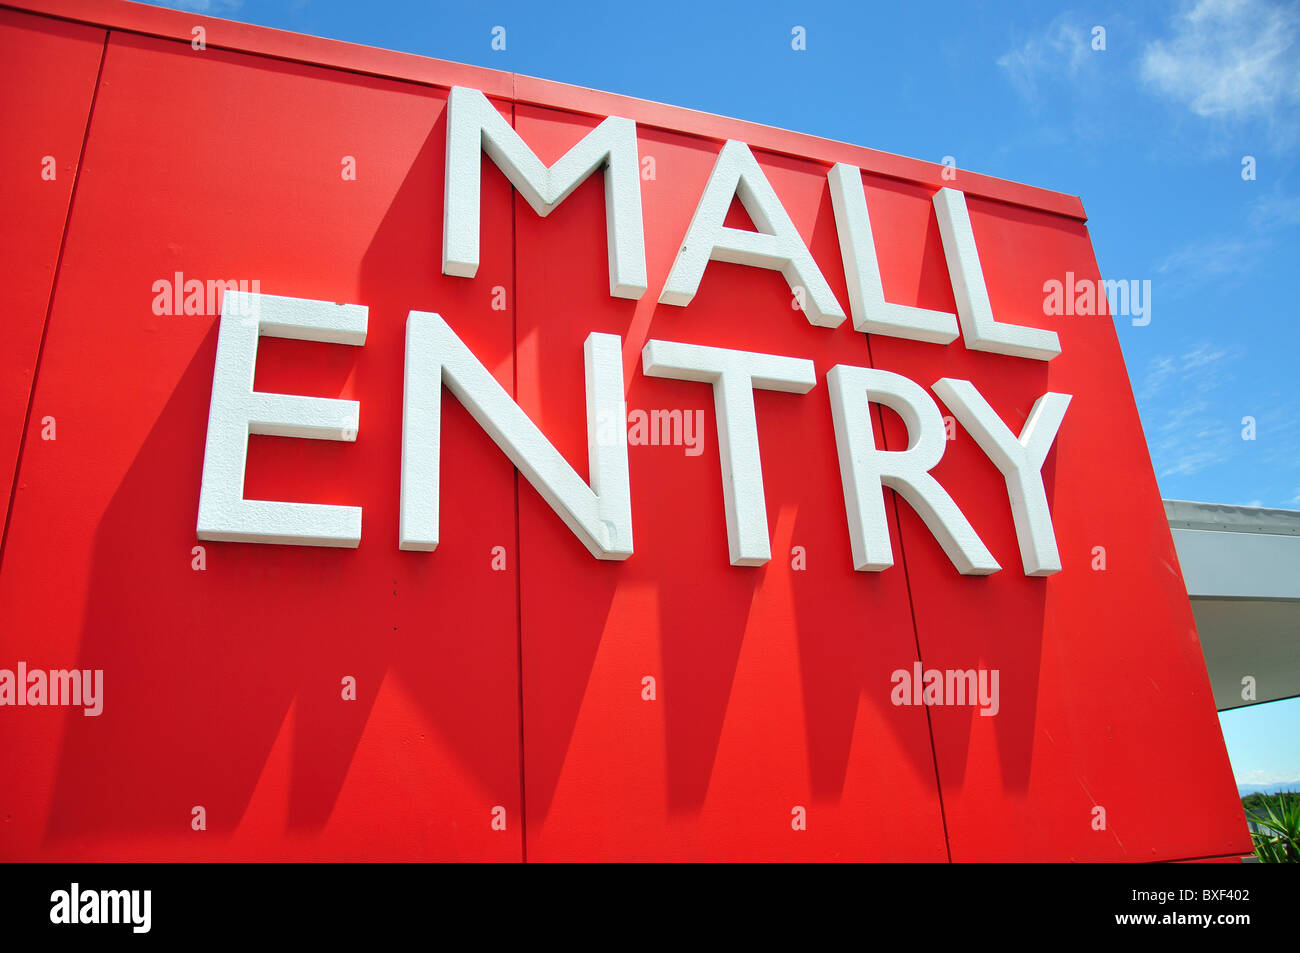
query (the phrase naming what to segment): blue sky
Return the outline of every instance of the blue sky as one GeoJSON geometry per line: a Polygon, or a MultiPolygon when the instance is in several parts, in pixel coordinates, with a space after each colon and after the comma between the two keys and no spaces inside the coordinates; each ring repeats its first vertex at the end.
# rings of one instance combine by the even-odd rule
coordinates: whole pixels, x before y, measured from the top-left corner
{"type": "MultiPolygon", "coordinates": [[[[922,4],[719,2],[594,3],[397,0],[179,0],[166,5],[272,27],[523,73],[754,121],[938,162],[949,155],[963,168],[1082,196],[1103,278],[1151,281],[1150,324],[1117,317],[1117,326],[1163,497],[1300,509],[1300,388],[1296,384],[1295,278],[1300,268],[1300,5],[1269,0],[1229,0],[1053,7],[1043,3],[934,2],[922,4]],[[505,50],[492,50],[492,30],[505,27],[505,50]],[[806,32],[806,50],[792,50],[792,29],[806,32]],[[1255,440],[1242,439],[1247,416],[1254,420],[1255,440]],[[1242,177],[1246,156],[1253,157],[1254,179],[1242,177]],[[1095,50],[1096,27],[1104,28],[1105,50],[1095,50]]],[[[1300,699],[1224,714],[1222,720],[1239,782],[1300,779],[1300,699]]]]}
{"type": "Polygon", "coordinates": [[[1220,721],[1229,755],[1238,784],[1276,784],[1289,781],[1288,790],[1300,790],[1300,699],[1289,699],[1220,713],[1220,721]]]}

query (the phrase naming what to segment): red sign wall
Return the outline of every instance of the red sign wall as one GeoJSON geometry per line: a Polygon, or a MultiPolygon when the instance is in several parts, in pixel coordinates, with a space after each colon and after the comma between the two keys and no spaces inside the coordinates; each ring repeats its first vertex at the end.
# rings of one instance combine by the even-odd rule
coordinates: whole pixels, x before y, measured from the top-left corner
{"type": "MultiPolygon", "coordinates": [[[[11,304],[3,329],[0,444],[13,489],[0,568],[0,669],[103,671],[102,713],[50,704],[0,706],[0,857],[7,859],[641,859],[1172,860],[1236,855],[1250,850],[1188,604],[1111,319],[1043,315],[1045,280],[1099,277],[1080,204],[1073,198],[873,151],[551,83],[123,3],[46,0],[0,11],[5,141],[1,233],[11,304]],[[846,313],[849,299],[826,172],[838,161],[861,167],[887,300],[952,313],[957,309],[932,197],[942,186],[964,191],[993,311],[1000,321],[1056,331],[1062,354],[1046,362],[808,323],[781,272],[713,260],[688,307],[656,303],[724,140],[745,141],[846,313]],[[894,567],[855,572],[826,376],[835,364],[886,369],[930,389],[942,377],[971,380],[1015,435],[1042,393],[1073,395],[1043,473],[1063,571],[1043,578],[1024,576],[1004,476],[958,424],[934,473],[1003,568],[989,576],[961,576],[909,504],[885,490],[894,567]],[[583,342],[593,330],[621,338],[627,410],[702,422],[690,443],[629,442],[634,555],[597,561],[455,398],[443,392],[440,543],[433,553],[398,549],[406,327],[409,311],[438,312],[582,477],[587,475],[583,342]],[[262,293],[367,306],[364,347],[261,338],[255,389],[360,401],[356,442],[251,436],[245,497],[363,507],[362,543],[353,549],[199,541],[195,528],[220,316],[206,281],[256,282],[262,293]],[[452,85],[482,90],[544,164],[552,164],[607,115],[635,120],[639,155],[654,160],[641,185],[649,291],[637,301],[610,296],[602,175],[596,173],[542,219],[485,156],[482,167],[481,262],[473,279],[441,273],[447,99],[452,85]],[[641,348],[653,339],[797,357],[814,362],[817,382],[807,394],[754,391],[772,560],[760,567],[730,565],[712,388],[643,374],[641,348]],[[975,706],[896,704],[892,679],[921,669],[998,671],[1000,700],[991,718],[975,706]]],[[[902,418],[873,404],[878,446],[901,451],[909,441],[902,418]]],[[[753,228],[737,202],[726,224],[753,228]]]]}

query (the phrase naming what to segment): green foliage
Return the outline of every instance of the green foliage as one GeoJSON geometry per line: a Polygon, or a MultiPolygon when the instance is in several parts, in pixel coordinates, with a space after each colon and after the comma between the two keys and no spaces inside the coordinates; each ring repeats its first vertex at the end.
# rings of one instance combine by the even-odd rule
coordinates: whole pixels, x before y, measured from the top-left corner
{"type": "Polygon", "coordinates": [[[1248,816],[1252,814],[1262,812],[1265,808],[1268,802],[1268,796],[1261,793],[1252,793],[1242,798],[1243,806],[1248,816]]]}
{"type": "Polygon", "coordinates": [[[1242,800],[1249,819],[1262,829],[1252,833],[1256,854],[1261,862],[1280,863],[1300,863],[1300,794],[1291,791],[1272,795],[1252,794],[1242,800]]]}

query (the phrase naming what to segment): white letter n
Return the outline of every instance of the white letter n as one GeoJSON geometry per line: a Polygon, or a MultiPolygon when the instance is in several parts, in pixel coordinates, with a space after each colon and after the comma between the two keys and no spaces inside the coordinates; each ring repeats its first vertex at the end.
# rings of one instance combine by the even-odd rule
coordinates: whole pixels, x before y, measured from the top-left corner
{"type": "Polygon", "coordinates": [[[441,388],[444,383],[594,556],[610,560],[625,560],[633,550],[626,428],[616,427],[612,439],[607,438],[605,422],[625,420],[621,340],[617,335],[591,333],[584,342],[590,482],[589,487],[438,314],[412,311],[408,316],[403,417],[399,548],[432,552],[438,544],[441,388]]]}

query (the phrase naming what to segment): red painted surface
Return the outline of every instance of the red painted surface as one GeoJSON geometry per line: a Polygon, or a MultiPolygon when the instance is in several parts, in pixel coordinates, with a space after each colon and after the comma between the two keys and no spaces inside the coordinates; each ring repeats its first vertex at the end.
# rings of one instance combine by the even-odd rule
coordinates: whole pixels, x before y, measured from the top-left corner
{"type": "MultiPolygon", "coordinates": [[[[87,23],[111,28],[43,350],[0,576],[0,667],[104,668],[104,714],[56,708],[0,708],[0,856],[9,859],[1005,859],[1170,860],[1250,851],[1196,636],[1118,345],[1109,318],[1043,318],[1041,284],[1066,272],[1097,276],[1079,200],[964,172],[951,184],[930,164],[571,87],[128,4],[40,0],[49,30],[93,34],[87,23]],[[943,183],[966,189],[995,315],[1057,330],[1064,352],[1051,364],[810,326],[778,273],[713,262],[689,308],[655,303],[723,137],[748,141],[841,302],[848,304],[825,173],[834,160],[863,165],[888,300],[951,310],[952,294],[929,196],[943,183]],[[836,363],[880,366],[929,386],[941,376],[969,377],[1017,432],[1033,400],[1048,388],[1076,395],[1045,470],[1065,571],[1046,580],[1023,577],[1002,478],[960,429],[936,472],[1004,568],[989,578],[960,577],[906,503],[891,516],[896,566],[882,573],[853,572],[824,374],[836,363]],[[438,311],[581,473],[586,474],[581,344],[591,330],[623,336],[628,409],[702,411],[700,454],[679,446],[630,446],[636,553],[624,563],[595,561],[454,399],[444,400],[442,539],[434,554],[397,550],[404,326],[408,310],[438,311]],[[262,292],[368,305],[369,335],[364,348],[261,339],[257,388],[361,401],[357,443],[253,438],[247,496],[364,506],[362,546],[354,551],[207,542],[203,571],[192,568],[195,519],[216,339],[216,315],[155,315],[153,282],[187,277],[259,281],[262,292]],[[457,83],[484,89],[544,161],[552,162],[608,113],[632,117],[657,176],[642,183],[650,290],[639,303],[608,296],[602,183],[593,177],[542,220],[484,160],[482,264],[474,280],[440,275],[446,88],[457,83]],[[728,566],[713,398],[708,385],[642,376],[639,350],[649,337],[810,358],[819,382],[807,395],[756,393],[773,561],[758,569],[728,566]],[[889,674],[919,661],[929,668],[1000,668],[1002,712],[893,706],[889,674]],[[58,440],[42,442],[35,419],[57,417],[58,440]],[[190,48],[194,24],[207,26],[208,50],[190,48]],[[343,677],[357,678],[357,701],[340,699],[343,677]],[[1092,547],[1106,547],[1107,571],[1092,571],[1092,547]],[[191,830],[193,807],[206,808],[207,831],[191,830]],[[339,175],[345,156],[356,158],[355,182],[339,175]],[[1094,807],[1106,808],[1107,830],[1093,830],[1094,807]]],[[[877,412],[885,446],[899,446],[901,421],[877,412]]]]}
{"type": "MultiPolygon", "coordinates": [[[[811,328],[780,274],[713,262],[691,307],[680,308],[612,299],[600,269],[584,272],[568,263],[602,260],[604,235],[585,224],[603,219],[602,183],[590,179],[557,212],[542,220],[517,201],[519,398],[572,462],[585,455],[581,343],[590,329],[623,335],[629,411],[679,408],[703,415],[702,454],[688,457],[683,446],[630,446],[637,551],[626,563],[597,564],[527,485],[520,499],[526,761],[530,858],[846,858],[872,856],[933,860],[946,858],[925,711],[888,703],[889,673],[916,660],[904,574],[853,572],[824,382],[806,396],[759,391],[755,397],[774,559],[757,570],[729,566],[711,386],[641,376],[640,350],[649,337],[813,358],[821,375],[836,362],[865,363],[865,339],[847,323],[835,332],[811,328]],[[792,547],[805,547],[809,569],[792,570],[792,547]],[[657,679],[656,701],[641,700],[643,677],[657,679]],[[796,806],[809,812],[806,832],[790,828],[796,806]]],[[[709,139],[648,131],[639,151],[656,159],[656,180],[643,183],[650,275],[666,275],[718,150],[709,139]]],[[[822,262],[839,253],[823,168],[811,162],[766,157],[769,177],[822,262]]],[[[558,112],[519,106],[515,126],[547,163],[562,154],[592,125],[558,112]]]]}
{"type": "MultiPolygon", "coordinates": [[[[1099,274],[1084,225],[1044,213],[973,199],[968,204],[994,311],[1002,320],[1054,329],[1063,353],[1046,363],[875,336],[869,342],[874,365],[928,385],[943,376],[971,379],[1013,432],[1019,433],[1036,398],[1047,390],[1075,395],[1043,472],[1064,570],[1046,581],[1023,576],[1003,477],[960,426],[934,475],[950,491],[1004,569],[985,579],[958,576],[913,510],[901,503],[902,545],[913,593],[945,593],[944,598],[917,598],[913,603],[921,652],[927,665],[942,669],[997,668],[1001,673],[1001,713],[989,719],[960,708],[932,709],[935,746],[953,860],[1060,859],[1083,860],[1158,859],[1248,851],[1194,624],[1112,322],[1106,317],[1046,318],[1042,312],[1042,282],[1067,270],[1094,282],[1099,274]],[[1158,790],[1161,809],[1188,822],[1151,825],[1149,799],[1158,790]],[[1093,806],[1106,808],[1106,831],[1090,830],[1093,806]],[[1094,547],[1104,547],[1106,570],[1093,571],[1094,547]]],[[[898,294],[921,281],[921,305],[952,309],[951,291],[926,190],[871,182],[867,198],[896,233],[919,235],[928,216],[927,253],[898,262],[898,294]]],[[[907,445],[900,419],[891,416],[884,445],[897,450],[907,445]]],[[[890,290],[889,265],[882,262],[887,296],[890,290]]]]}
{"type": "Polygon", "coordinates": [[[3,76],[3,107],[4,147],[0,149],[0,222],[0,260],[5,262],[5,317],[0,323],[0,487],[12,487],[48,307],[106,33],[102,30],[0,8],[0,70],[3,76]]]}
{"type": "MultiPolygon", "coordinates": [[[[438,268],[445,96],[441,91],[114,32],[110,43],[33,407],[59,419],[57,441],[30,430],[0,583],[1,657],[43,666],[105,669],[105,709],[97,719],[53,708],[3,709],[1,747],[15,784],[5,786],[4,856],[115,858],[521,858],[516,606],[514,576],[488,571],[491,546],[506,545],[514,565],[514,475],[508,462],[454,401],[446,413],[445,542],[434,555],[396,550],[404,327],[410,308],[442,308],[459,316],[463,338],[509,387],[512,377],[511,316],[490,309],[490,287],[512,282],[509,244],[487,242],[478,280],[443,278],[438,268]],[[357,551],[207,543],[205,572],[190,567],[216,336],[215,316],[155,316],[153,282],[177,271],[199,278],[258,279],[263,291],[368,303],[371,329],[364,349],[266,339],[260,348],[258,388],[362,399],[361,428],[355,445],[256,436],[249,452],[248,496],[362,504],[367,532],[357,551]],[[340,681],[349,674],[357,679],[357,701],[342,702],[340,681]],[[192,807],[206,807],[208,831],[190,830],[192,807]],[[356,181],[340,178],[343,155],[359,159],[356,181]],[[488,827],[495,806],[507,808],[506,832],[488,827]]],[[[509,234],[510,194],[503,176],[487,171],[483,209],[488,234],[509,234]]]]}

